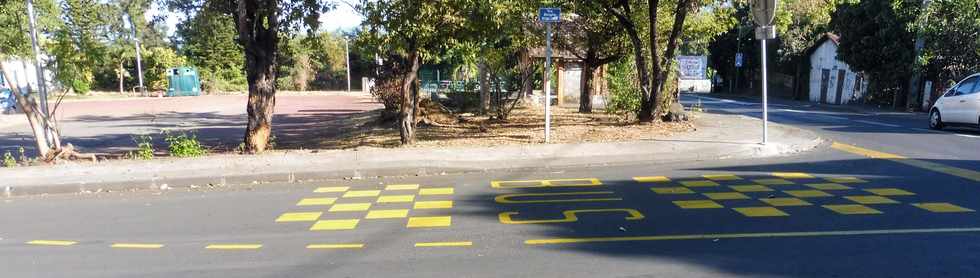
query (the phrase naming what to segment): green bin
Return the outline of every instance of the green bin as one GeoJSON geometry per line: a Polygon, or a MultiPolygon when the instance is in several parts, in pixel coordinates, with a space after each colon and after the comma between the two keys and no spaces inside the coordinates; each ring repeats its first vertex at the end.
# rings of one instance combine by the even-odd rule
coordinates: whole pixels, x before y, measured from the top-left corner
{"type": "Polygon", "coordinates": [[[169,69],[168,74],[168,78],[169,84],[166,96],[170,97],[183,96],[200,96],[200,79],[197,70],[191,67],[178,67],[169,69]]]}

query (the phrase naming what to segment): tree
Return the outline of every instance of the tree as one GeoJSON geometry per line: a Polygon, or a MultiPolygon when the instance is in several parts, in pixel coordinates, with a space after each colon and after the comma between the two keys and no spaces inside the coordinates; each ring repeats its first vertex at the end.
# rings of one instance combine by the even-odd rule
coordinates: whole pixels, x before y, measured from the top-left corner
{"type": "Polygon", "coordinates": [[[198,68],[201,76],[203,89],[210,91],[240,91],[246,87],[244,57],[242,46],[236,42],[237,32],[232,16],[205,5],[186,21],[178,24],[175,36],[181,54],[187,57],[189,62],[198,68]]]}
{"type": "Polygon", "coordinates": [[[237,41],[243,48],[248,88],[248,101],[246,106],[248,121],[244,137],[245,153],[257,153],[265,150],[271,136],[273,112],[274,113],[279,45],[282,36],[289,36],[305,28],[308,31],[316,30],[319,24],[319,14],[332,8],[332,4],[316,0],[249,0],[219,1],[169,0],[169,7],[190,13],[199,11],[206,7],[212,11],[222,13],[233,17],[238,36],[237,41]]]}
{"type": "Polygon", "coordinates": [[[922,33],[926,42],[923,63],[927,64],[927,68],[931,75],[939,81],[951,80],[957,80],[980,70],[980,3],[969,0],[935,0],[923,15],[926,19],[919,28],[922,28],[922,33]]]}
{"type": "Polygon", "coordinates": [[[592,106],[593,78],[598,69],[607,64],[620,58],[625,51],[625,43],[623,39],[623,28],[616,20],[605,15],[600,7],[590,0],[583,2],[571,2],[569,10],[576,15],[571,21],[563,24],[558,31],[560,39],[556,41],[559,48],[572,54],[581,60],[582,73],[581,80],[579,113],[592,113],[592,106]]]}

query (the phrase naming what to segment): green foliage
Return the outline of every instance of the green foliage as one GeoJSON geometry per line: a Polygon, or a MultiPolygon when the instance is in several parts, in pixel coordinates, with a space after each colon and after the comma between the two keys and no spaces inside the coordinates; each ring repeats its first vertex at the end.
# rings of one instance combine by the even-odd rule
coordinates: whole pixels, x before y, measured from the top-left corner
{"type": "Polygon", "coordinates": [[[3,156],[3,158],[2,163],[4,167],[10,168],[15,167],[18,165],[16,160],[13,155],[9,152],[5,152],[3,156]]]}
{"type": "Polygon", "coordinates": [[[153,47],[143,51],[143,65],[145,84],[148,90],[157,91],[162,91],[167,89],[168,83],[168,69],[187,64],[185,57],[179,55],[172,49],[164,47],[153,47]]]}
{"type": "Polygon", "coordinates": [[[193,157],[206,155],[208,151],[203,147],[194,134],[188,136],[185,132],[177,135],[167,134],[165,136],[164,141],[168,143],[168,150],[171,155],[175,157],[193,157]]]}
{"type": "Polygon", "coordinates": [[[149,160],[154,158],[154,149],[152,141],[152,137],[147,135],[141,135],[133,138],[137,145],[137,150],[131,153],[130,156],[135,159],[145,160],[149,160]]]}
{"type": "MultiPolygon", "coordinates": [[[[9,57],[29,57],[32,53],[30,36],[28,31],[29,27],[26,9],[26,1],[18,1],[9,0],[5,1],[0,1],[0,24],[4,29],[0,34],[0,59],[5,59],[9,57]]],[[[61,19],[59,18],[60,8],[55,0],[35,0],[34,5],[37,16],[36,15],[38,29],[43,30],[49,30],[57,28],[61,23],[61,19]]]]}
{"type": "Polygon", "coordinates": [[[609,65],[606,77],[609,87],[609,97],[606,102],[606,109],[607,113],[616,114],[633,114],[640,109],[641,103],[641,95],[633,59],[629,58],[627,59],[622,59],[609,65]]]}
{"type": "Polygon", "coordinates": [[[935,0],[929,5],[929,10],[921,15],[925,20],[921,22],[922,33],[926,41],[925,52],[920,63],[927,64],[932,76],[940,81],[952,79],[957,80],[972,73],[980,72],[980,3],[975,0],[935,0]]]}
{"type": "Polygon", "coordinates": [[[199,71],[203,91],[243,91],[247,85],[245,71],[243,48],[236,41],[238,33],[232,16],[209,8],[205,7],[187,21],[177,25],[176,37],[180,40],[181,52],[199,71]]]}

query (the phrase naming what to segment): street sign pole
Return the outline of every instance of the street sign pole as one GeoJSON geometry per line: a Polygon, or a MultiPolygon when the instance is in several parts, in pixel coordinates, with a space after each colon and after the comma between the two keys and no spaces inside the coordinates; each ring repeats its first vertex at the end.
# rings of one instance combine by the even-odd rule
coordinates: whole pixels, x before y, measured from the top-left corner
{"type": "Polygon", "coordinates": [[[546,21],[546,53],[545,70],[544,75],[546,76],[544,84],[545,90],[545,143],[550,143],[550,125],[551,113],[550,109],[551,103],[551,88],[550,84],[551,66],[551,58],[552,54],[551,43],[551,23],[546,21]]]}
{"type": "Polygon", "coordinates": [[[768,139],[768,110],[767,89],[768,85],[767,80],[766,41],[765,39],[760,40],[761,46],[761,51],[762,81],[762,105],[763,129],[763,133],[762,144],[766,146],[768,139]]]}

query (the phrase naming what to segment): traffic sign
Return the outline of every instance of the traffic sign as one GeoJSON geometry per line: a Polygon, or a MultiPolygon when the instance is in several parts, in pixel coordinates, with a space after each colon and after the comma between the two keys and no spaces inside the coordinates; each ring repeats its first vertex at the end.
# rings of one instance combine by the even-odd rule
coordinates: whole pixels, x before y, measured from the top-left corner
{"type": "Polygon", "coordinates": [[[753,16],[753,21],[759,26],[767,26],[772,25],[774,20],[776,8],[778,4],[776,0],[751,0],[751,9],[753,16]]]}
{"type": "Polygon", "coordinates": [[[736,53],[735,60],[735,66],[738,67],[742,67],[743,65],[743,54],[741,53],[736,53]]]}
{"type": "Polygon", "coordinates": [[[547,23],[554,23],[560,21],[560,16],[561,12],[560,8],[539,8],[539,21],[547,23]]]}
{"type": "Polygon", "coordinates": [[[775,39],[776,37],[775,27],[770,25],[766,26],[762,26],[756,27],[755,31],[755,35],[756,39],[760,40],[775,39]]]}

